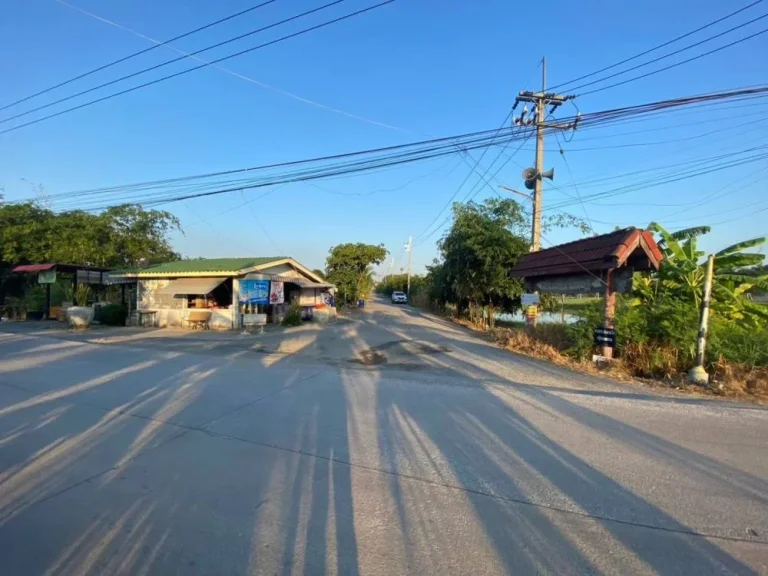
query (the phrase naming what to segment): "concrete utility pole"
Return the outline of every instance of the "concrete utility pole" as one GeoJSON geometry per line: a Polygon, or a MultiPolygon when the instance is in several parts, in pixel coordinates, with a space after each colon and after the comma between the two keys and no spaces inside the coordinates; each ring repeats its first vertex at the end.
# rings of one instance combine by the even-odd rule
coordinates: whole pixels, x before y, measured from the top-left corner
{"type": "MultiPolygon", "coordinates": [[[[535,252],[541,250],[543,198],[543,178],[554,179],[554,169],[544,172],[544,143],[546,130],[569,130],[576,129],[579,117],[577,116],[574,122],[567,124],[550,123],[546,122],[547,112],[547,106],[551,106],[549,114],[553,113],[558,107],[569,100],[574,99],[576,95],[561,95],[546,92],[546,57],[542,57],[542,86],[540,92],[520,91],[512,108],[513,112],[520,102],[530,103],[535,106],[531,117],[526,117],[528,110],[526,105],[518,118],[513,118],[513,125],[524,126],[536,125],[536,148],[535,167],[524,170],[523,175],[526,188],[533,191],[533,209],[531,247],[531,251],[535,252]]],[[[530,307],[526,317],[526,325],[531,328],[536,327],[537,313],[537,307],[530,307]]]]}
{"type": "Polygon", "coordinates": [[[708,384],[709,377],[704,367],[706,342],[708,330],[708,322],[711,299],[712,285],[713,281],[714,255],[710,255],[708,259],[704,284],[703,297],[697,345],[696,365],[688,372],[688,377],[689,381],[700,384],[708,384]]]}
{"type": "Polygon", "coordinates": [[[534,105],[533,118],[526,118],[527,106],[519,118],[514,118],[514,124],[522,126],[536,125],[536,149],[535,168],[526,170],[524,174],[526,188],[533,190],[533,218],[531,251],[538,251],[541,247],[541,218],[543,206],[542,179],[546,178],[553,179],[554,174],[553,170],[544,172],[544,142],[546,130],[570,130],[575,129],[578,123],[578,115],[574,122],[568,124],[546,123],[547,106],[551,106],[550,115],[558,107],[569,100],[573,99],[576,95],[560,95],[546,92],[546,58],[542,58],[542,87],[540,92],[521,91],[516,99],[513,109],[521,102],[526,102],[534,105]]]}
{"type": "Polygon", "coordinates": [[[407,287],[406,294],[410,295],[411,272],[412,262],[412,236],[409,236],[409,240],[407,245],[405,247],[408,253],[408,258],[407,279],[407,287]]]}

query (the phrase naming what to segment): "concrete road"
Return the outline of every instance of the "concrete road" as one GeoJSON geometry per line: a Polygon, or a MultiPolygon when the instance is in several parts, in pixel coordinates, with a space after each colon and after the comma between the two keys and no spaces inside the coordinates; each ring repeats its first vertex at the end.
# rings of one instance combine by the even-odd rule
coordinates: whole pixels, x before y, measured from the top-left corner
{"type": "Polygon", "coordinates": [[[408,308],[376,302],[362,314],[320,330],[312,326],[259,336],[189,335],[164,331],[94,331],[86,336],[7,325],[0,327],[0,573],[6,575],[107,574],[654,574],[768,574],[768,412],[758,407],[656,393],[578,374],[507,353],[450,324],[408,308]]]}

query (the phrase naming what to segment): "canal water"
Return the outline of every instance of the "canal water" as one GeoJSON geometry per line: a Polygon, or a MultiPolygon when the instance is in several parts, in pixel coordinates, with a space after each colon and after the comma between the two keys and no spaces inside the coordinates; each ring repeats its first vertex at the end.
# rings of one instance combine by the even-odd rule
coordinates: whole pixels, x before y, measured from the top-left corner
{"type": "MultiPolygon", "coordinates": [[[[543,323],[563,323],[563,319],[566,324],[575,323],[579,318],[579,316],[568,313],[562,314],[559,312],[541,312],[538,317],[538,322],[543,323]]],[[[497,320],[504,322],[524,322],[525,318],[521,311],[513,314],[503,313],[496,315],[497,320]]]]}

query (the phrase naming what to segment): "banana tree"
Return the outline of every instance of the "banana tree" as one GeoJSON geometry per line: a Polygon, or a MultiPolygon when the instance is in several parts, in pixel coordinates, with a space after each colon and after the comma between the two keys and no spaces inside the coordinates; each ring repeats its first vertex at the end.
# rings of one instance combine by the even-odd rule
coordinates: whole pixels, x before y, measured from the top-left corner
{"type": "MultiPolygon", "coordinates": [[[[641,296],[650,292],[656,298],[662,297],[693,301],[698,308],[701,302],[706,261],[701,260],[705,253],[697,250],[697,238],[709,232],[710,228],[706,226],[691,228],[671,233],[655,222],[647,227],[659,235],[658,244],[665,257],[658,272],[647,281],[638,285],[641,296]]],[[[713,310],[724,318],[735,321],[744,320],[759,324],[768,319],[768,312],[766,308],[751,301],[749,292],[756,288],[768,290],[768,275],[750,276],[743,273],[743,269],[760,265],[765,258],[764,254],[745,252],[745,250],[764,244],[767,238],[761,237],[734,244],[715,254],[713,289],[713,310]]]]}

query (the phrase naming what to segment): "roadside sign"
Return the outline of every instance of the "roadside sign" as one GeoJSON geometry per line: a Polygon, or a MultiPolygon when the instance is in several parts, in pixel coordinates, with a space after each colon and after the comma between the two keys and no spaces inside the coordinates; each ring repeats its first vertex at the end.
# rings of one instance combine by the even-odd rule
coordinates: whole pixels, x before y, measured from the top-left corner
{"type": "Polygon", "coordinates": [[[615,347],[616,343],[616,333],[614,329],[599,327],[595,328],[594,335],[594,342],[596,345],[603,346],[615,347]]]}
{"type": "Polygon", "coordinates": [[[539,294],[531,293],[524,293],[521,297],[521,303],[523,307],[526,307],[540,304],[540,298],[539,294]]]}

